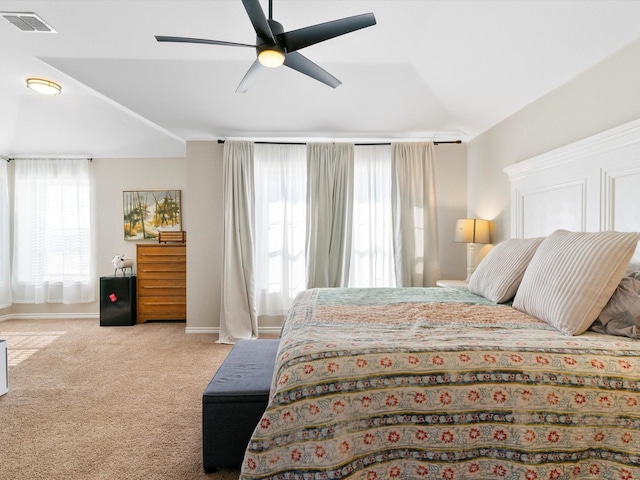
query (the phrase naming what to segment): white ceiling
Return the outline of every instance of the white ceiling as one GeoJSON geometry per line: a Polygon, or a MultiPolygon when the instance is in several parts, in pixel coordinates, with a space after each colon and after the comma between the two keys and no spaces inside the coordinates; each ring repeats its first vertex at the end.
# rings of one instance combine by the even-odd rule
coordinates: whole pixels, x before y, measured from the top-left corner
{"type": "Polygon", "coordinates": [[[640,1],[522,1],[274,0],[274,18],[290,30],[347,16],[373,11],[377,25],[303,49],[302,53],[344,82],[335,90],[287,68],[264,70],[246,94],[235,94],[236,87],[255,58],[254,49],[204,45],[157,43],[153,35],[186,36],[253,44],[256,36],[240,0],[128,0],[38,1],[22,0],[0,2],[2,12],[35,12],[59,33],[23,33],[0,17],[0,155],[86,155],[94,157],[143,157],[184,156],[186,141],[237,138],[409,139],[469,140],[541,96],[563,84],[626,45],[640,38],[640,1]],[[62,95],[45,97],[24,87],[26,76],[41,76],[62,84],[62,95]]]}

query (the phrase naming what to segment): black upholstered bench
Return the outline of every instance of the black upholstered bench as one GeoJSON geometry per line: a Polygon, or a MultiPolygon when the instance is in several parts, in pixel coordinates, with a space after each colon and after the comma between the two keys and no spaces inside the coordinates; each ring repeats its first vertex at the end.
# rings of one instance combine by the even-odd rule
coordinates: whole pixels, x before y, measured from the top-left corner
{"type": "Polygon", "coordinates": [[[246,447],[254,430],[267,406],[279,340],[275,339],[260,339],[258,340],[241,340],[236,343],[211,380],[203,393],[202,425],[203,445],[203,464],[205,472],[212,472],[219,468],[240,468],[246,447]]]}

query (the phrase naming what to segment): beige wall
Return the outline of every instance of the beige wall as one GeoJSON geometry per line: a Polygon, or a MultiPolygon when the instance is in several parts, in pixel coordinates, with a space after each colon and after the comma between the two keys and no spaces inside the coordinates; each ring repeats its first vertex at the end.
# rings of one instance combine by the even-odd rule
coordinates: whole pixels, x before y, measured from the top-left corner
{"type": "Polygon", "coordinates": [[[189,202],[184,203],[185,214],[189,217],[187,257],[187,302],[188,330],[193,332],[219,327],[220,296],[223,235],[223,145],[213,142],[189,142],[187,146],[187,189],[189,193],[189,202]]]}
{"type": "Polygon", "coordinates": [[[464,279],[466,275],[466,244],[462,244],[453,242],[456,219],[466,217],[467,203],[467,148],[466,144],[440,144],[435,147],[435,167],[439,241],[440,271],[442,279],[464,279]]]}
{"type": "Polygon", "coordinates": [[[640,95],[637,90],[640,83],[640,41],[636,41],[589,70],[534,102],[468,143],[468,189],[469,215],[494,219],[495,234],[494,243],[509,238],[510,188],[507,176],[503,171],[504,167],[628,122],[640,118],[640,95]]]}

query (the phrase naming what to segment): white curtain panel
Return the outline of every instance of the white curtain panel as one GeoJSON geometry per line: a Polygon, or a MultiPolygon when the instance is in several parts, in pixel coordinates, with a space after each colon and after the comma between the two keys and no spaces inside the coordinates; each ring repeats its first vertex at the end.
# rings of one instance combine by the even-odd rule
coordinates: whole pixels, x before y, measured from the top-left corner
{"type": "Polygon", "coordinates": [[[354,144],[307,144],[307,245],[306,249],[307,263],[307,288],[326,287],[347,287],[348,278],[351,242],[354,144]]]}
{"type": "Polygon", "coordinates": [[[253,142],[226,141],[224,148],[223,158],[224,218],[224,237],[221,300],[219,343],[233,344],[240,339],[258,338],[258,330],[254,294],[253,237],[252,228],[254,212],[253,142]]]}
{"type": "Polygon", "coordinates": [[[257,315],[285,315],[296,295],[305,288],[306,182],[306,145],[256,144],[254,150],[255,194],[255,239],[254,243],[257,315]]]}
{"type": "Polygon", "coordinates": [[[434,286],[439,276],[439,259],[434,166],[434,150],[433,143],[398,143],[392,145],[392,188],[395,262],[397,285],[403,287],[423,287],[434,286]]]}
{"type": "Polygon", "coordinates": [[[12,303],[82,303],[95,301],[95,279],[93,259],[89,161],[85,159],[18,159],[15,164],[14,229],[12,281],[12,303]]]}
{"type": "Polygon", "coordinates": [[[351,258],[350,265],[349,286],[358,288],[379,287],[396,287],[393,257],[393,240],[391,186],[391,145],[355,146],[354,170],[353,217],[351,258]]]}
{"type": "Polygon", "coordinates": [[[9,197],[8,162],[4,160],[0,159],[0,308],[5,308],[11,305],[10,258],[10,246],[9,197]]]}

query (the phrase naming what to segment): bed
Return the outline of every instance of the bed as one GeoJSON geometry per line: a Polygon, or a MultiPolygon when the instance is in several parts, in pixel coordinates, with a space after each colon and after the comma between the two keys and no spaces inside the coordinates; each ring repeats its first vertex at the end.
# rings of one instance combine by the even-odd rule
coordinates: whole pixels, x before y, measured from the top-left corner
{"type": "Polygon", "coordinates": [[[640,391],[639,387],[640,341],[591,332],[577,337],[566,337],[547,324],[505,305],[495,305],[462,289],[420,289],[376,290],[322,289],[305,291],[297,300],[284,328],[271,403],[253,436],[243,467],[243,478],[356,478],[377,479],[400,478],[640,478],[640,391]]]}
{"type": "MultiPolygon", "coordinates": [[[[241,479],[434,479],[501,478],[531,480],[583,478],[627,480],[640,477],[640,343],[636,327],[640,319],[640,268],[633,265],[638,258],[639,219],[624,213],[615,216],[584,195],[586,184],[567,179],[567,175],[585,175],[585,182],[602,182],[591,170],[607,173],[602,163],[584,162],[585,145],[580,143],[570,161],[557,162],[565,174],[553,175],[546,157],[519,168],[528,174],[512,176],[512,239],[497,245],[477,267],[468,289],[418,288],[380,289],[311,289],[299,294],[284,322],[268,406],[248,445],[241,473],[241,479]],[[592,215],[606,215],[611,223],[599,222],[601,232],[566,231],[550,215],[555,211],[563,215],[576,207],[580,212],[580,229],[586,230],[592,215]],[[557,182],[557,186],[532,182],[537,166],[546,171],[544,182],[557,182]]],[[[639,166],[615,160],[609,180],[615,194],[602,197],[612,213],[619,208],[626,187],[634,197],[637,183],[627,182],[628,176],[640,176],[639,166]]],[[[629,145],[628,128],[624,133],[624,149],[629,145]]],[[[594,144],[607,145],[600,136],[594,144]]],[[[640,143],[640,125],[635,136],[640,143]]]]}

